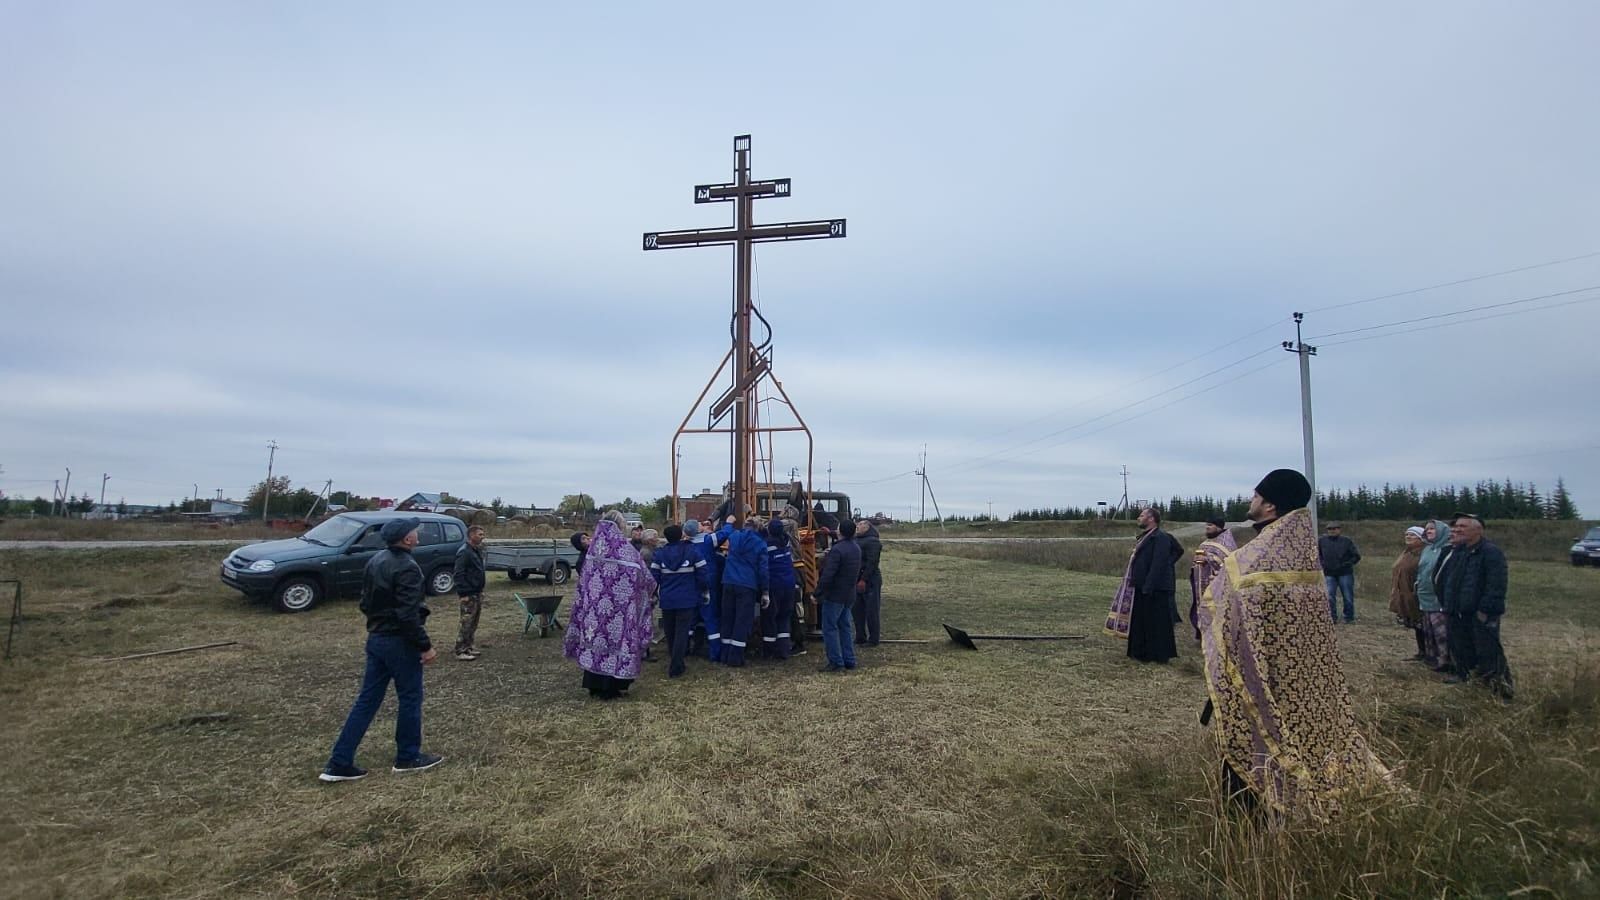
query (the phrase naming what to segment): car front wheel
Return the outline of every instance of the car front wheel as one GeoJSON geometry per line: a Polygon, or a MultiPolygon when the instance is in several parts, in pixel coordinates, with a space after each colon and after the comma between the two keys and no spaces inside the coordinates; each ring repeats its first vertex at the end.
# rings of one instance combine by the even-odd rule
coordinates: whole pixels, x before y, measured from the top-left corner
{"type": "Polygon", "coordinates": [[[322,593],[321,585],[315,580],[308,578],[290,578],[280,583],[274,591],[271,597],[272,606],[279,611],[286,613],[298,613],[309,609],[320,601],[322,593]]]}
{"type": "Polygon", "coordinates": [[[453,570],[447,566],[435,570],[429,579],[428,585],[430,593],[434,595],[443,595],[448,593],[454,588],[454,581],[453,570]]]}

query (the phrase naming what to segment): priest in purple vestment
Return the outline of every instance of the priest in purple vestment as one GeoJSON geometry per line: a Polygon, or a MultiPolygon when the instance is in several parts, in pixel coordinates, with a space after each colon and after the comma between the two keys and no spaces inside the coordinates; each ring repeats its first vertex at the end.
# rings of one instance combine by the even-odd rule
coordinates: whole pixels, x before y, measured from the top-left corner
{"type": "Polygon", "coordinates": [[[1193,628],[1195,641],[1202,639],[1198,615],[1199,602],[1213,579],[1221,571],[1225,557],[1239,547],[1227,526],[1226,521],[1221,517],[1213,517],[1205,523],[1205,540],[1195,552],[1190,574],[1192,600],[1189,612],[1189,620],[1193,628]]]}
{"type": "Polygon", "coordinates": [[[641,663],[651,639],[654,580],[637,550],[633,548],[622,530],[622,516],[613,510],[597,524],[580,575],[564,640],[564,656],[575,661],[583,671],[583,683],[593,697],[610,700],[622,695],[640,673],[641,663]]]}

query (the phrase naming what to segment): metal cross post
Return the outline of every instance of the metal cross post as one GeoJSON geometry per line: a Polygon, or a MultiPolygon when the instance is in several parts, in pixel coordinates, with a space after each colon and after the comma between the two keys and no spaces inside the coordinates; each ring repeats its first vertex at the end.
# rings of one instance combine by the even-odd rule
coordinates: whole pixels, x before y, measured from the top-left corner
{"type": "Polygon", "coordinates": [[[1313,533],[1318,534],[1318,513],[1317,482],[1315,476],[1310,377],[1310,357],[1317,355],[1317,348],[1304,343],[1301,336],[1302,312],[1294,312],[1293,317],[1296,327],[1296,338],[1294,342],[1284,341],[1281,346],[1287,351],[1297,353],[1299,360],[1303,430],[1304,474],[1311,487],[1311,498],[1308,505],[1313,533]]]}
{"type": "MultiPolygon", "coordinates": [[[[730,202],[735,203],[735,223],[732,229],[693,229],[643,233],[643,250],[732,245],[735,249],[735,288],[732,336],[733,385],[711,409],[713,419],[719,420],[731,410],[733,417],[731,432],[733,465],[732,513],[742,526],[746,507],[753,499],[757,455],[755,385],[770,372],[770,359],[752,345],[751,251],[754,243],[846,237],[846,219],[802,221],[760,225],[753,222],[753,202],[758,199],[790,197],[791,180],[787,178],[756,181],[750,179],[751,136],[747,134],[734,137],[734,179],[731,183],[695,185],[693,198],[696,204],[730,202]]],[[[673,492],[675,504],[678,492],[674,465],[673,492]]]]}

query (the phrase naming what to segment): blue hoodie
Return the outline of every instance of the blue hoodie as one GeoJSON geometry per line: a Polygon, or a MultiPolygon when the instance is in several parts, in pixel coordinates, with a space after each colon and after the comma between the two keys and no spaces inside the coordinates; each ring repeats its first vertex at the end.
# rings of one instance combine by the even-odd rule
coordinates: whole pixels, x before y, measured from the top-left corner
{"type": "Polygon", "coordinates": [[[708,589],[705,560],[689,541],[685,540],[660,547],[653,555],[650,570],[660,586],[659,605],[662,610],[694,609],[701,603],[701,597],[708,589]]]}

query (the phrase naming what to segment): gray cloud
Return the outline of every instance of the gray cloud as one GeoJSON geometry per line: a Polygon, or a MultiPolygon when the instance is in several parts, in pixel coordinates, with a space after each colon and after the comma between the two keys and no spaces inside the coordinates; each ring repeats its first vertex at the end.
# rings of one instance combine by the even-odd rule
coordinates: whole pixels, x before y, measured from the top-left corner
{"type": "MultiPolygon", "coordinates": [[[[764,219],[849,216],[849,240],[759,249],[759,299],[777,331],[777,370],[817,436],[816,461],[865,505],[895,512],[917,496],[909,471],[924,443],[943,508],[963,512],[1115,499],[1125,463],[1139,497],[1246,491],[1263,469],[1300,460],[1298,389],[1291,357],[1279,351],[1152,397],[1292,335],[1287,313],[1600,249],[1600,128],[1592,119],[1600,14],[1587,3],[1515,8],[1437,4],[1378,10],[1181,6],[1154,12],[1023,6],[982,14],[967,6],[824,6],[739,20],[766,35],[753,78],[732,78],[728,54],[705,45],[713,10],[399,12],[385,7],[120,9],[57,3],[13,10],[0,34],[9,140],[0,145],[0,490],[30,494],[62,467],[109,473],[130,502],[245,488],[262,477],[266,439],[282,442],[280,472],[378,494],[434,489],[545,504],[575,490],[649,498],[666,492],[669,436],[726,347],[727,251],[639,252],[643,230],[723,224],[727,210],[689,204],[689,186],[726,177],[732,133],[754,132],[757,177],[793,176],[794,198],[760,205],[764,219]]],[[[1328,336],[1313,368],[1321,483],[1566,479],[1585,512],[1600,511],[1599,426],[1583,401],[1600,302],[1340,345],[1368,333],[1328,336]]],[[[1600,283],[1600,257],[1311,315],[1307,334],[1324,334],[1600,283]]],[[[685,487],[713,486],[726,470],[714,438],[685,443],[685,487]]],[[[804,465],[804,447],[779,442],[777,466],[804,465]]]]}

